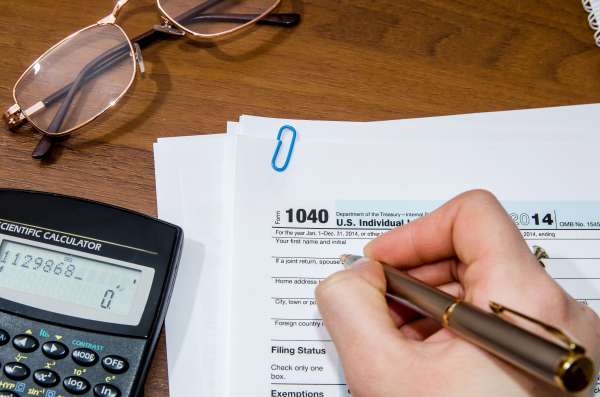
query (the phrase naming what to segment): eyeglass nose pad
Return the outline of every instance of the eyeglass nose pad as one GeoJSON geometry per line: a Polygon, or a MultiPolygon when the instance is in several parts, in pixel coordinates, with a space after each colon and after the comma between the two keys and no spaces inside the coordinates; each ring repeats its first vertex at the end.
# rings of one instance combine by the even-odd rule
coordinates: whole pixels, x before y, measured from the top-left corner
{"type": "Polygon", "coordinates": [[[174,28],[170,26],[158,25],[153,25],[153,30],[163,33],[175,36],[185,36],[185,32],[181,30],[174,28]]]}
{"type": "Polygon", "coordinates": [[[145,73],[145,66],[141,49],[140,45],[137,43],[133,43],[133,47],[134,49],[136,62],[142,75],[145,73]]]}
{"type": "Polygon", "coordinates": [[[185,36],[186,32],[182,30],[173,27],[171,23],[168,19],[163,16],[162,18],[161,16],[161,24],[159,25],[155,25],[153,26],[153,30],[167,34],[177,36],[185,36]]]}

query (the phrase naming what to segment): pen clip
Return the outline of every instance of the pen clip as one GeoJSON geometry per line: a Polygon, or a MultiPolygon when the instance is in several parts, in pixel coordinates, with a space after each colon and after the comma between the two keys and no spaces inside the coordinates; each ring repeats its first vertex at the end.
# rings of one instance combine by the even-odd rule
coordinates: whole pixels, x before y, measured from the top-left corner
{"type": "Polygon", "coordinates": [[[507,312],[528,321],[537,325],[552,335],[566,345],[568,349],[573,353],[581,354],[585,354],[585,348],[578,344],[562,330],[514,310],[492,301],[491,300],[489,306],[493,313],[499,316],[504,312],[507,312]]]}

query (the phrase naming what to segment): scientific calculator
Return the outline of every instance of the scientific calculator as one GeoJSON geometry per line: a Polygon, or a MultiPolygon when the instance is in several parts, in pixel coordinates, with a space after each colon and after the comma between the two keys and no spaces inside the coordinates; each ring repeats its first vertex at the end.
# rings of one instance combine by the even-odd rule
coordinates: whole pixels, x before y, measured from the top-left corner
{"type": "Polygon", "coordinates": [[[18,190],[0,189],[0,397],[36,396],[41,397],[91,396],[100,397],[137,397],[143,395],[144,383],[162,326],[173,287],[182,244],[182,232],[180,228],[135,212],[95,202],[53,194],[18,190]]]}

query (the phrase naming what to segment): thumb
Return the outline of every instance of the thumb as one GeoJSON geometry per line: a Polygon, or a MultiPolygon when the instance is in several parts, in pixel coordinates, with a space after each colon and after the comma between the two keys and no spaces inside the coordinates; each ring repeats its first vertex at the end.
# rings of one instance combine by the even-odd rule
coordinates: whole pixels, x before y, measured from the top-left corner
{"type": "Polygon", "coordinates": [[[390,372],[390,362],[394,367],[394,374],[406,363],[411,363],[410,354],[413,346],[396,327],[389,310],[385,296],[386,281],[381,264],[364,259],[358,261],[349,269],[335,273],[323,281],[316,289],[316,297],[318,306],[325,324],[334,342],[342,363],[348,384],[355,393],[364,386],[371,387],[381,382],[373,382],[374,379],[383,380],[390,372]],[[360,384],[369,382],[370,386],[360,384]],[[405,359],[398,360],[399,355],[405,359]]]}

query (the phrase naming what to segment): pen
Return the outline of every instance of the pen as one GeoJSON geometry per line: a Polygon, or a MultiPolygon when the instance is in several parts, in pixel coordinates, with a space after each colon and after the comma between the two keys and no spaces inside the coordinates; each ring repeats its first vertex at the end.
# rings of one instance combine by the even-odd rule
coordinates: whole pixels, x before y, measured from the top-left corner
{"type": "MultiPolygon", "coordinates": [[[[494,302],[490,302],[491,313],[456,298],[436,288],[430,286],[389,265],[382,264],[387,282],[387,297],[409,307],[421,314],[437,321],[452,332],[503,360],[535,376],[568,392],[578,392],[588,387],[596,375],[595,366],[592,360],[585,355],[585,349],[573,341],[561,330],[494,302]],[[540,326],[560,340],[565,346],[546,339],[505,320],[499,315],[504,312],[508,312],[540,326]]],[[[353,255],[343,255],[341,259],[343,266],[348,267],[364,257],[353,255]]]]}

